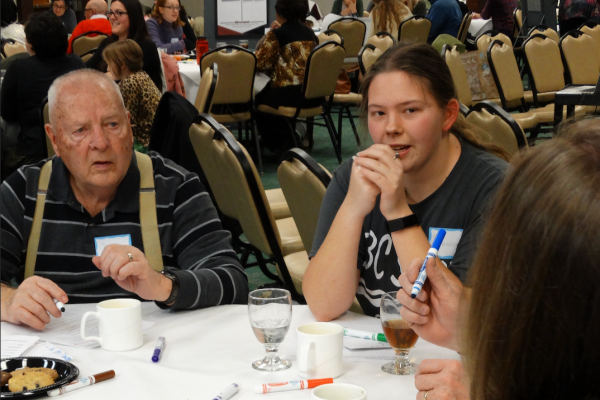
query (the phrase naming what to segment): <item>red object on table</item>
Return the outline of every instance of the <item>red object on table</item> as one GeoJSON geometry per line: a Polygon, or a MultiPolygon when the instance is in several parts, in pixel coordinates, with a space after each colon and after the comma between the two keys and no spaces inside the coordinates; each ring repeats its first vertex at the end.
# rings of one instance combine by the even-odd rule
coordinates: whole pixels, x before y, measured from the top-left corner
{"type": "Polygon", "coordinates": [[[199,36],[196,42],[196,54],[197,62],[198,66],[200,64],[200,60],[203,54],[207,53],[209,50],[209,45],[207,39],[203,36],[199,36]]]}

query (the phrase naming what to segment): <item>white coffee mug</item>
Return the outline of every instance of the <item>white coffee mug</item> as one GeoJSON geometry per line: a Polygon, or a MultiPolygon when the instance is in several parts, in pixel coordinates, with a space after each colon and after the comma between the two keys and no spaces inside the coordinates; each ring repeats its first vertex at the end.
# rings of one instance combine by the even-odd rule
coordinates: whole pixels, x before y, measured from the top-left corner
{"type": "Polygon", "coordinates": [[[367,391],[361,387],[355,385],[340,383],[333,383],[319,386],[312,391],[311,396],[312,400],[367,400],[367,391]]]}
{"type": "Polygon", "coordinates": [[[301,325],[297,329],[297,355],[299,374],[302,377],[310,379],[321,378],[336,378],[342,374],[343,327],[334,323],[318,322],[301,325]]]}
{"type": "Polygon", "coordinates": [[[126,351],[135,349],[139,347],[143,344],[143,340],[141,310],[141,304],[139,300],[133,299],[114,299],[104,301],[97,304],[97,312],[87,312],[82,316],[80,332],[81,336],[84,340],[94,340],[98,341],[103,349],[110,351],[126,351]],[[85,327],[86,321],[89,316],[95,316],[99,321],[99,331],[100,337],[85,335],[85,327]]]}

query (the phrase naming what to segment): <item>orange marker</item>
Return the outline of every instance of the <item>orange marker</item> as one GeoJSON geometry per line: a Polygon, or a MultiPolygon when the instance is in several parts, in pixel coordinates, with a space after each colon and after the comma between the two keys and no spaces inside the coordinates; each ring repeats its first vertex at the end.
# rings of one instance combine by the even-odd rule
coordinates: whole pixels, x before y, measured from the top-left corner
{"type": "Polygon", "coordinates": [[[262,384],[255,386],[255,393],[262,394],[285,391],[297,390],[314,388],[321,385],[326,384],[333,383],[333,378],[326,378],[324,379],[303,380],[275,383],[270,383],[262,384]]]}

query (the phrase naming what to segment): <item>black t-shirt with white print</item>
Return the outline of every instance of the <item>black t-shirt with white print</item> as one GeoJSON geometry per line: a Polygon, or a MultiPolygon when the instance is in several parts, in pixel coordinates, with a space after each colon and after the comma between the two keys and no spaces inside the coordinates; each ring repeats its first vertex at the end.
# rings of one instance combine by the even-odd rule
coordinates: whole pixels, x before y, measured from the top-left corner
{"type": "MultiPolygon", "coordinates": [[[[437,256],[464,282],[477,246],[477,242],[489,209],[489,202],[502,182],[508,163],[482,150],[476,148],[466,141],[461,139],[461,154],[455,166],[443,184],[431,195],[419,203],[410,205],[411,210],[418,216],[425,234],[432,243],[441,227],[448,232],[437,256]]],[[[378,197],[374,210],[365,217],[362,230],[358,253],[357,268],[361,271],[357,296],[365,315],[378,316],[381,297],[384,293],[399,290],[398,278],[401,273],[401,269],[386,221],[380,210],[378,197]]],[[[317,253],[326,236],[338,210],[343,202],[349,189],[352,160],[337,169],[328,188],[321,208],[318,225],[310,257],[317,253]]]]}

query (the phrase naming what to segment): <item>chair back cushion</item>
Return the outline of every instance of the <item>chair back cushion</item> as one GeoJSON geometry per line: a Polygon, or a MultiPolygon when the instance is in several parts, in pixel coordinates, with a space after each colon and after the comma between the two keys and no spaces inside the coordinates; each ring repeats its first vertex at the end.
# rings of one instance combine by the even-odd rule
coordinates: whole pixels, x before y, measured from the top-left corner
{"type": "Polygon", "coordinates": [[[329,30],[323,32],[318,35],[319,44],[321,44],[327,41],[333,41],[343,45],[343,38],[337,33],[333,31],[329,30]]]}
{"type": "Polygon", "coordinates": [[[524,92],[519,70],[512,47],[496,42],[488,51],[488,56],[491,62],[491,65],[495,72],[502,92],[506,102],[522,99],[524,95],[524,92]]]}
{"type": "MultiPolygon", "coordinates": [[[[202,75],[199,87],[195,101],[194,105],[199,113],[208,113],[210,109],[211,104],[207,104],[210,96],[215,94],[211,92],[211,88],[214,91],[216,85],[213,85],[214,76],[214,72],[213,68],[207,68],[202,75]]],[[[210,103],[212,103],[212,99],[210,99],[210,103]]]]}
{"type": "Polygon", "coordinates": [[[333,95],[337,82],[338,77],[345,57],[345,52],[343,47],[335,42],[327,42],[318,46],[312,51],[307,60],[307,64],[305,80],[305,89],[304,94],[307,99],[311,99],[333,95]]]}
{"type": "Polygon", "coordinates": [[[530,31],[528,37],[532,37],[533,35],[540,34],[546,36],[551,39],[557,43],[558,43],[560,38],[559,37],[558,33],[554,30],[553,29],[541,26],[536,26],[530,31]]]}
{"type": "Polygon", "coordinates": [[[558,42],[548,37],[536,36],[538,37],[530,37],[523,45],[527,60],[535,85],[535,90],[540,93],[560,90],[565,87],[564,70],[559,47],[558,42]]]}
{"type": "Polygon", "coordinates": [[[361,51],[360,56],[360,60],[359,64],[364,75],[383,53],[379,48],[372,49],[368,42],[361,51]]]}
{"type": "Polygon", "coordinates": [[[420,43],[427,43],[427,41],[431,27],[431,21],[426,18],[414,16],[400,23],[399,31],[398,40],[409,40],[414,41],[420,43]]]}
{"type": "Polygon", "coordinates": [[[74,39],[72,43],[72,47],[73,53],[80,56],[86,53],[91,50],[98,48],[101,42],[107,38],[107,36],[98,34],[96,37],[85,36],[85,34],[74,39]]]}
{"type": "Polygon", "coordinates": [[[20,43],[11,43],[7,42],[4,46],[4,52],[7,58],[15,54],[27,52],[27,51],[24,45],[20,43]]]}
{"type": "Polygon", "coordinates": [[[253,82],[256,65],[256,57],[250,52],[232,45],[233,51],[229,53],[225,52],[227,48],[207,53],[201,58],[201,70],[204,71],[213,64],[217,64],[219,73],[219,81],[215,90],[212,103],[213,105],[222,104],[244,104],[253,101],[253,82]]]}
{"type": "Polygon", "coordinates": [[[390,35],[384,35],[379,33],[372,36],[367,40],[366,44],[372,44],[383,53],[384,52],[394,45],[394,38],[390,35]]]}
{"type": "Polygon", "coordinates": [[[329,28],[339,33],[344,38],[344,48],[346,53],[346,57],[357,57],[360,50],[363,45],[366,31],[366,25],[361,21],[357,19],[348,18],[343,18],[331,24],[329,28]]]}
{"type": "Polygon", "coordinates": [[[478,37],[476,44],[479,51],[487,52],[489,45],[495,40],[499,40],[507,45],[512,48],[513,46],[511,40],[505,35],[501,33],[497,33],[494,35],[486,34],[484,33],[478,37]]]}
{"type": "Polygon", "coordinates": [[[586,25],[581,26],[579,30],[587,34],[593,38],[597,50],[599,62],[600,62],[600,24],[596,25],[592,28],[586,25]]]}
{"type": "Polygon", "coordinates": [[[459,31],[457,37],[457,39],[463,43],[465,42],[472,19],[474,15],[470,12],[463,17],[459,31]]]}
{"type": "Polygon", "coordinates": [[[560,43],[560,45],[571,79],[571,84],[587,84],[592,85],[596,84],[600,75],[600,63],[598,60],[597,49],[593,38],[586,34],[581,34],[578,38],[570,35],[564,36],[560,43]]]}
{"type": "Polygon", "coordinates": [[[482,132],[487,132],[487,137],[481,137],[482,141],[494,144],[506,151],[512,156],[519,151],[517,140],[514,132],[510,125],[499,116],[491,114],[488,110],[484,109],[476,112],[473,111],[469,113],[466,119],[469,123],[473,124],[480,128],[482,132]]]}
{"type": "Polygon", "coordinates": [[[451,49],[445,52],[445,59],[446,63],[449,68],[457,93],[459,102],[460,102],[469,108],[472,104],[472,97],[467,75],[464,65],[455,45],[451,49]]]}
{"type": "Polygon", "coordinates": [[[300,234],[305,249],[311,249],[313,243],[322,202],[326,191],[326,187],[320,179],[314,174],[300,161],[296,159],[288,161],[283,161],[278,168],[277,172],[280,185],[300,234]]]}

